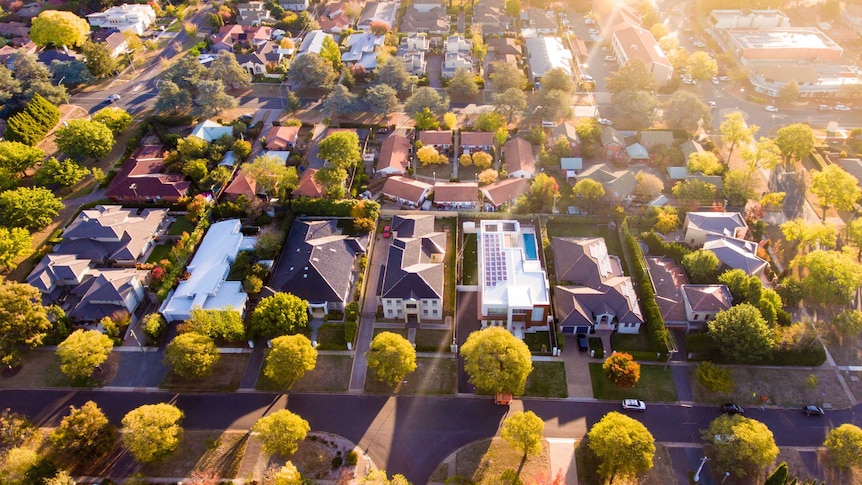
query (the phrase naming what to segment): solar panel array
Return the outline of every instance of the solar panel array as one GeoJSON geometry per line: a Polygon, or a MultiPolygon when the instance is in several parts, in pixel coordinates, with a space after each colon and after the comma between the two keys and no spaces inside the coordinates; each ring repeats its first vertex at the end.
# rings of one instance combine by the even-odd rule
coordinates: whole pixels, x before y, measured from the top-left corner
{"type": "Polygon", "coordinates": [[[600,272],[603,278],[608,278],[611,274],[611,265],[607,250],[603,240],[599,240],[589,246],[590,252],[593,258],[597,260],[600,272]]]}
{"type": "Polygon", "coordinates": [[[495,286],[508,280],[508,275],[505,255],[502,249],[502,235],[498,233],[485,233],[483,236],[484,271],[485,286],[495,286]]]}
{"type": "Polygon", "coordinates": [[[627,280],[623,282],[620,288],[620,291],[627,300],[632,311],[636,314],[640,316],[641,314],[636,295],[633,289],[632,285],[631,280],[627,280]]]}

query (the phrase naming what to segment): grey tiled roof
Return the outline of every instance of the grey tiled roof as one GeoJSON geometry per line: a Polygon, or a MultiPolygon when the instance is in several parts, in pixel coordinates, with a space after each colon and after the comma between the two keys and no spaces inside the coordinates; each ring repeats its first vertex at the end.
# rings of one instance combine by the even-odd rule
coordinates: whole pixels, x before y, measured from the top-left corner
{"type": "Polygon", "coordinates": [[[398,238],[390,245],[388,258],[382,286],[381,297],[388,298],[442,299],[444,290],[444,265],[441,257],[439,262],[432,262],[432,255],[441,256],[445,254],[446,240],[446,234],[439,232],[425,235],[424,237],[398,238]]]}
{"type": "Polygon", "coordinates": [[[395,215],[391,225],[391,230],[399,238],[408,238],[421,237],[434,232],[434,223],[435,219],[433,215],[395,215]]]}

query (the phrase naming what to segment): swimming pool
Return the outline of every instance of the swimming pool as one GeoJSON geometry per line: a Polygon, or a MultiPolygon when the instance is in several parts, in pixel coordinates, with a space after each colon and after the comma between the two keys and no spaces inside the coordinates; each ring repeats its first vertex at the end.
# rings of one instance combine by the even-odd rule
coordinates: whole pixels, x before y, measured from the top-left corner
{"type": "Polygon", "coordinates": [[[525,251],[525,255],[527,260],[538,260],[536,237],[534,233],[523,233],[523,238],[525,251]]]}

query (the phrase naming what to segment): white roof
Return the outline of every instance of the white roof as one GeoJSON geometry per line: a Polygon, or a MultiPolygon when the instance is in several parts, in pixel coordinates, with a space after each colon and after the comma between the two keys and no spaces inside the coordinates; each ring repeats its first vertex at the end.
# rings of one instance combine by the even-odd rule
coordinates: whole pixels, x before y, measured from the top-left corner
{"type": "Polygon", "coordinates": [[[317,54],[319,54],[323,46],[324,39],[332,36],[320,30],[316,30],[308,33],[300,46],[297,56],[301,56],[311,52],[317,54]]]}
{"type": "Polygon", "coordinates": [[[482,220],[478,237],[479,265],[479,276],[482,293],[482,304],[483,310],[489,307],[498,308],[504,307],[509,308],[530,309],[537,305],[549,305],[549,282],[539,259],[529,259],[525,247],[524,233],[533,234],[533,245],[537,236],[534,231],[521,227],[519,221],[509,220],[482,220]]]}
{"type": "Polygon", "coordinates": [[[191,135],[209,142],[216,140],[225,135],[233,136],[233,127],[229,126],[223,126],[216,122],[208,120],[205,120],[197,125],[192,132],[191,135]]]}
{"type": "Polygon", "coordinates": [[[571,75],[572,69],[573,57],[571,51],[565,48],[559,38],[546,36],[529,38],[525,41],[528,54],[529,63],[533,77],[541,77],[548,71],[555,68],[561,68],[571,75]]]}

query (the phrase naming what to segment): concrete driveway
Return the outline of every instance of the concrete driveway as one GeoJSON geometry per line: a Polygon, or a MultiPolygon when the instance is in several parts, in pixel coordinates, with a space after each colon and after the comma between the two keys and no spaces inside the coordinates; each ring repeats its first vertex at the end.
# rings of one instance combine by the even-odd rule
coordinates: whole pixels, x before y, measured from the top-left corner
{"type": "Polygon", "coordinates": [[[565,367],[565,372],[567,383],[568,398],[594,398],[590,376],[589,367],[589,362],[602,362],[598,359],[590,358],[588,352],[579,352],[577,345],[577,340],[575,335],[567,334],[565,337],[565,344],[564,349],[561,354],[565,367]]]}

